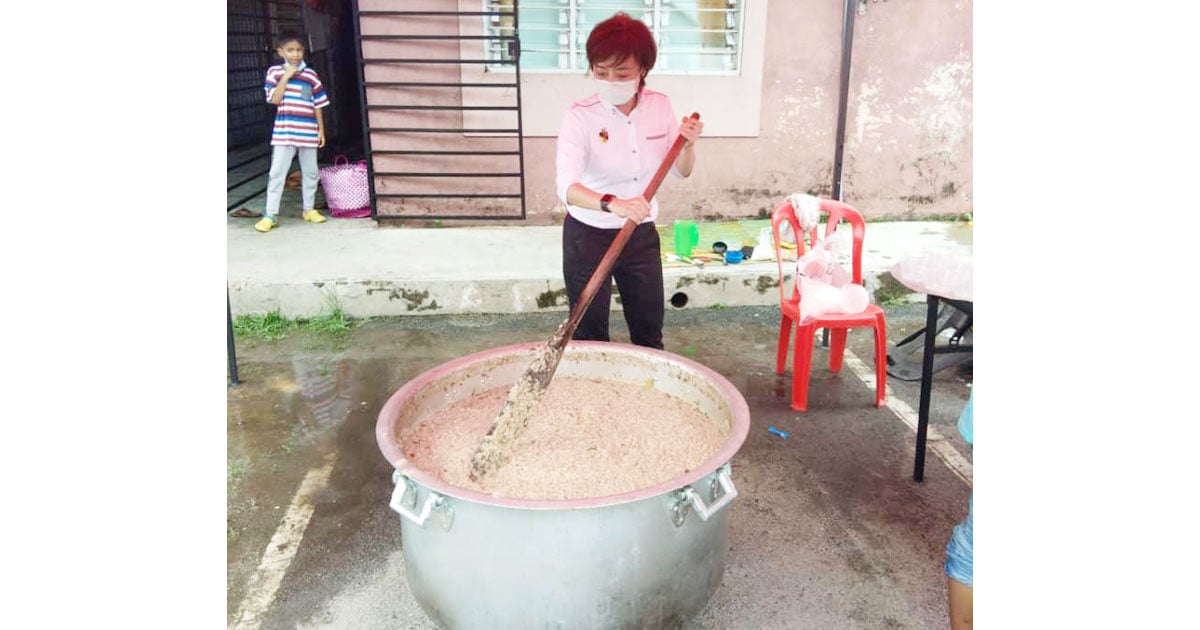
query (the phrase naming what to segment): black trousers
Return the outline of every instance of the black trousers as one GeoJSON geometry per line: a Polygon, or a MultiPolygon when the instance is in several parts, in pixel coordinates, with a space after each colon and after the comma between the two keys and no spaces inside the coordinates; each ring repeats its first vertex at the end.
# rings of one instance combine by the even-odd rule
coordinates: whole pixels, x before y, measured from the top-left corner
{"type": "MultiPolygon", "coordinates": [[[[663,349],[662,332],[664,317],[664,289],[659,236],[653,223],[643,223],[636,227],[612,269],[612,277],[616,284],[632,344],[663,349]]],[[[568,214],[563,226],[563,271],[570,307],[575,307],[585,286],[619,230],[594,228],[579,221],[568,214]]],[[[573,336],[575,340],[609,341],[609,320],[611,296],[611,282],[602,283],[573,336]]]]}

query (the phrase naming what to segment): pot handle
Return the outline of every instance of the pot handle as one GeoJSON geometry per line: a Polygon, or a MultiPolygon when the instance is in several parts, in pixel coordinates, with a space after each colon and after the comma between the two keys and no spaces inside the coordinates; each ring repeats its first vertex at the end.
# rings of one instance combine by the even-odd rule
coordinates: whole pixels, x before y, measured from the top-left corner
{"type": "Polygon", "coordinates": [[[449,530],[453,517],[453,508],[448,505],[445,497],[431,490],[428,493],[419,514],[412,511],[416,504],[417,487],[413,481],[397,470],[393,474],[393,481],[395,485],[389,504],[390,509],[422,528],[434,510],[440,511],[442,516],[442,526],[444,530],[449,530]]]}
{"type": "Polygon", "coordinates": [[[717,513],[738,496],[738,492],[732,480],[730,464],[726,463],[718,471],[712,482],[712,489],[713,503],[707,505],[700,495],[691,485],[678,491],[679,500],[675,504],[673,508],[673,514],[676,527],[681,526],[689,506],[694,509],[703,521],[707,521],[710,517],[717,513]],[[722,491],[718,497],[717,491],[718,486],[722,491]]]}

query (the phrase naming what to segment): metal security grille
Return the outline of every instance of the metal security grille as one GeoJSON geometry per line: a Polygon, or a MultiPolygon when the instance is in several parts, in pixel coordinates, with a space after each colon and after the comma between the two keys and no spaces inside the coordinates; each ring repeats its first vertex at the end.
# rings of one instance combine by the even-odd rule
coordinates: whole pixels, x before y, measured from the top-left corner
{"type": "Polygon", "coordinates": [[[269,141],[275,111],[265,101],[262,85],[265,70],[274,61],[274,36],[285,31],[304,31],[304,16],[299,0],[228,0],[227,32],[227,210],[231,210],[265,193],[271,151],[269,141]]]}
{"type": "MultiPolygon", "coordinates": [[[[595,25],[620,11],[645,22],[654,36],[658,49],[655,74],[736,75],[740,68],[743,25],[743,1],[730,0],[528,0],[520,5],[519,16],[523,26],[522,64],[527,71],[586,71],[588,67],[585,50],[586,41],[595,25]]],[[[508,49],[494,44],[486,48],[487,58],[500,63],[509,58],[508,49]]],[[[492,20],[485,28],[487,34],[505,33],[506,24],[492,20]]],[[[497,10],[512,7],[512,0],[486,0],[486,6],[497,10]]]]}
{"type": "Polygon", "coordinates": [[[515,4],[508,10],[460,11],[458,0],[429,1],[419,4],[444,10],[405,10],[414,4],[400,0],[362,0],[356,4],[366,151],[369,159],[373,216],[377,219],[466,219],[485,220],[522,219],[526,217],[520,91],[519,38],[515,4]],[[493,62],[483,57],[481,43],[498,42],[511,53],[503,63],[513,69],[499,81],[465,80],[493,62]],[[483,22],[502,22],[508,26],[502,33],[483,34],[483,22]]]}

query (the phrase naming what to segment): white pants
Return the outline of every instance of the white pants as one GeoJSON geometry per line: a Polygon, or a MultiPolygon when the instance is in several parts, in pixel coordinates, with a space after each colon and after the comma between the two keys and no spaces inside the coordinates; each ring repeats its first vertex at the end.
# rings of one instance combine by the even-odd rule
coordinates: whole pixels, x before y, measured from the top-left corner
{"type": "Polygon", "coordinates": [[[277,215],[286,180],[293,158],[298,152],[302,176],[302,211],[314,210],[316,192],[319,176],[316,147],[301,147],[286,145],[275,145],[273,149],[267,192],[265,214],[273,216],[277,215]]]}

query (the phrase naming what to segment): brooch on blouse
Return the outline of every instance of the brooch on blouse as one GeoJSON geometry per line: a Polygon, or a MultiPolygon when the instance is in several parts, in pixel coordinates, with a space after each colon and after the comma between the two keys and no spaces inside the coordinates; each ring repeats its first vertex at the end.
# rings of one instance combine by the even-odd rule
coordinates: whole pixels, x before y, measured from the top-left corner
{"type": "Polygon", "coordinates": [[[609,137],[606,127],[600,131],[598,135],[602,143],[606,143],[608,141],[609,137]]]}

